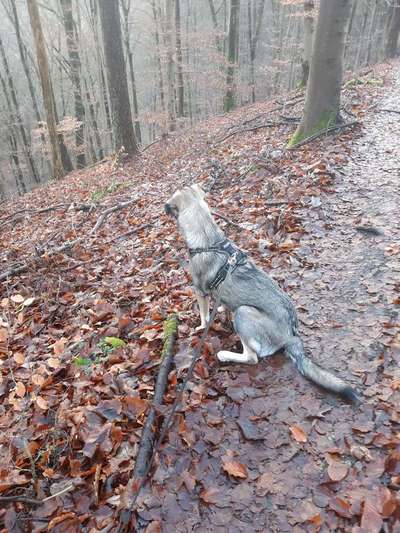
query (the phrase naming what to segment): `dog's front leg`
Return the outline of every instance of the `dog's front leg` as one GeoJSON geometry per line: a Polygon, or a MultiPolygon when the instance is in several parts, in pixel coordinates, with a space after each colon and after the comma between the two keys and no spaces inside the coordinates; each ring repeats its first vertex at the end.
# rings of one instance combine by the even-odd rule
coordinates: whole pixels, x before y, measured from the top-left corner
{"type": "Polygon", "coordinates": [[[197,299],[199,307],[200,316],[201,322],[200,326],[196,327],[196,330],[200,330],[205,328],[210,316],[209,312],[209,308],[210,300],[209,296],[205,296],[200,293],[201,292],[196,292],[197,299]]]}

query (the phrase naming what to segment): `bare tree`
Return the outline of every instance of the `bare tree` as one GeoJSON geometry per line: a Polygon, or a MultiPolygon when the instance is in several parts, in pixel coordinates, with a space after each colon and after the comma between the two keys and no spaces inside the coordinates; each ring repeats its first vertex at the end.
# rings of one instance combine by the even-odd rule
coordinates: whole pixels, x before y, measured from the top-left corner
{"type": "Polygon", "coordinates": [[[314,0],[305,0],[303,4],[304,10],[304,47],[302,65],[302,73],[301,86],[306,86],[308,79],[311,60],[312,54],[313,36],[314,30],[314,0]]]}
{"type": "Polygon", "coordinates": [[[126,153],[132,156],[138,152],[138,148],[133,128],[132,116],[131,111],[126,73],[126,69],[123,54],[121,24],[118,0],[99,0],[99,11],[103,36],[104,50],[112,117],[112,125],[114,136],[114,147],[117,152],[123,147],[126,153]]]}
{"type": "Polygon", "coordinates": [[[75,117],[78,122],[78,126],[76,130],[75,139],[77,151],[77,164],[78,168],[84,168],[86,164],[85,156],[84,135],[85,109],[83,104],[81,84],[81,62],[79,53],[78,38],[75,24],[72,12],[72,0],[60,0],[63,16],[64,31],[65,30],[71,81],[73,86],[74,98],[75,117]]]}
{"type": "Polygon", "coordinates": [[[289,147],[294,146],[304,139],[337,123],[339,118],[341,89],[343,70],[343,54],[347,25],[351,8],[351,0],[320,0],[320,6],[310,69],[310,76],[308,84],[304,111],[301,123],[289,143],[289,147]]]}
{"type": "Polygon", "coordinates": [[[398,43],[400,31],[400,0],[394,0],[394,3],[387,36],[386,48],[385,52],[387,57],[392,58],[396,56],[397,54],[398,43]]]}
{"type": "Polygon", "coordinates": [[[136,81],[133,59],[133,53],[131,49],[130,43],[129,18],[131,7],[131,0],[121,0],[121,4],[123,15],[124,40],[126,53],[128,60],[131,84],[132,103],[133,107],[135,130],[136,137],[139,144],[142,142],[140,122],[139,121],[139,110],[137,94],[136,81]]]}
{"type": "Polygon", "coordinates": [[[253,103],[256,101],[255,84],[255,65],[257,46],[260,36],[265,5],[265,0],[260,0],[257,8],[252,0],[248,0],[248,38],[250,61],[250,75],[251,99],[253,103]]]}
{"type": "Polygon", "coordinates": [[[182,47],[181,36],[181,21],[180,0],[175,0],[175,25],[176,43],[177,85],[177,94],[178,98],[177,107],[177,117],[183,117],[185,113],[184,90],[183,65],[182,47]]]}
{"type": "Polygon", "coordinates": [[[54,102],[47,55],[38,7],[36,0],[27,0],[29,14],[32,31],[34,39],[42,89],[43,101],[45,109],[47,126],[52,156],[52,167],[54,179],[59,179],[63,177],[65,173],[62,161],[61,156],[57,131],[54,102]]]}
{"type": "Polygon", "coordinates": [[[230,14],[228,38],[228,47],[227,60],[228,64],[227,68],[226,91],[224,101],[224,111],[227,112],[231,110],[235,107],[236,89],[236,72],[239,47],[239,24],[240,4],[240,0],[230,0],[230,14]]]}
{"type": "Polygon", "coordinates": [[[164,41],[167,57],[167,99],[168,121],[168,128],[171,132],[176,130],[175,92],[175,75],[174,60],[173,37],[173,0],[164,0],[164,26],[163,31],[164,41]]]}

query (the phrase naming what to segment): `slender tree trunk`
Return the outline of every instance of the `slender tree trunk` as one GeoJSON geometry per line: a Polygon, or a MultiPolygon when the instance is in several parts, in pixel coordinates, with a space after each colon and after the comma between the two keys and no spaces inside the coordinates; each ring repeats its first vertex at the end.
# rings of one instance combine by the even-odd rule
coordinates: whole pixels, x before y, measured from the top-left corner
{"type": "MultiPolygon", "coordinates": [[[[110,137],[111,145],[112,147],[114,142],[113,137],[109,99],[106,81],[104,59],[100,42],[99,33],[98,0],[90,0],[90,14],[93,31],[98,69],[98,76],[100,91],[104,112],[107,131],[110,137]]],[[[94,86],[92,83],[93,93],[95,94],[94,86]]]]}
{"type": "Polygon", "coordinates": [[[179,118],[184,117],[185,113],[184,90],[183,67],[182,47],[181,36],[181,21],[180,4],[180,0],[175,0],[175,22],[176,44],[176,52],[177,74],[177,90],[178,96],[177,115],[179,118]]]}
{"type": "Polygon", "coordinates": [[[351,0],[338,0],[334,2],[330,0],[320,0],[320,7],[314,43],[309,82],[307,88],[305,107],[302,120],[296,132],[290,141],[288,146],[294,146],[302,140],[337,123],[340,110],[340,99],[343,70],[343,55],[346,30],[351,8],[351,0]]]}
{"type": "Polygon", "coordinates": [[[230,16],[228,38],[228,49],[227,60],[228,64],[227,68],[226,91],[224,101],[224,111],[228,112],[235,107],[236,91],[236,71],[238,56],[239,21],[240,9],[240,0],[230,0],[230,16]]]}
{"type": "Polygon", "coordinates": [[[352,6],[349,24],[348,23],[348,28],[346,37],[344,53],[344,57],[347,62],[347,60],[349,52],[351,49],[351,45],[352,39],[351,39],[354,20],[356,19],[355,15],[357,8],[357,3],[358,2],[354,1],[352,6]]]}
{"type": "Polygon", "coordinates": [[[0,84],[3,90],[4,95],[6,103],[8,108],[10,119],[10,123],[8,127],[8,140],[10,147],[10,164],[12,169],[14,169],[13,173],[15,177],[15,181],[17,186],[18,193],[21,194],[25,193],[27,190],[24,179],[23,171],[22,171],[19,159],[18,146],[16,134],[16,126],[13,119],[12,105],[8,94],[7,85],[5,79],[1,75],[0,71],[0,84]]]}
{"type": "Polygon", "coordinates": [[[36,168],[31,149],[31,144],[27,134],[23,123],[16,91],[15,85],[12,77],[4,47],[3,42],[0,35],[0,53],[2,60],[12,105],[12,115],[16,126],[19,132],[21,140],[24,155],[26,159],[29,170],[34,182],[39,183],[40,181],[36,168]]]}
{"type": "Polygon", "coordinates": [[[127,154],[132,156],[138,153],[138,148],[134,132],[130,104],[125,64],[123,54],[121,27],[121,23],[119,11],[119,4],[117,0],[99,0],[99,10],[103,36],[105,58],[112,114],[112,121],[114,136],[115,151],[119,151],[122,147],[127,154]]]}
{"type": "Polygon", "coordinates": [[[60,0],[63,16],[63,20],[66,37],[68,55],[69,59],[70,73],[70,77],[73,84],[75,116],[79,124],[75,136],[75,140],[77,152],[77,164],[78,168],[84,168],[86,164],[85,156],[84,137],[85,109],[83,104],[81,84],[81,62],[79,53],[78,40],[74,21],[72,13],[72,0],[60,0]]]}
{"type": "Polygon", "coordinates": [[[364,15],[362,20],[362,24],[359,38],[358,42],[358,46],[356,58],[354,67],[358,69],[361,65],[361,57],[365,47],[365,39],[366,27],[368,19],[369,11],[369,5],[365,3],[364,8],[364,15]]]}
{"type": "Polygon", "coordinates": [[[141,144],[142,140],[140,123],[139,119],[138,102],[137,96],[136,83],[133,60],[133,54],[130,47],[129,15],[131,6],[131,0],[122,0],[121,5],[123,14],[124,24],[124,38],[125,48],[128,60],[130,74],[132,97],[132,101],[134,117],[135,132],[138,143],[141,144]]]}
{"type": "Polygon", "coordinates": [[[215,34],[215,39],[217,50],[222,53],[223,52],[223,48],[221,40],[220,31],[217,17],[217,13],[215,7],[214,0],[208,0],[208,3],[210,8],[211,16],[213,27],[215,34]]]}
{"type": "Polygon", "coordinates": [[[398,50],[398,45],[400,30],[400,0],[394,0],[395,4],[394,3],[392,14],[388,31],[385,54],[389,58],[393,58],[397,56],[398,50]]]}
{"type": "Polygon", "coordinates": [[[160,42],[159,27],[159,15],[156,4],[156,0],[152,0],[152,9],[154,24],[154,35],[156,47],[156,61],[158,74],[159,96],[162,111],[165,112],[166,108],[165,103],[165,97],[163,76],[161,60],[160,42]]]}
{"type": "Polygon", "coordinates": [[[307,84],[312,54],[312,50],[314,27],[314,0],[307,0],[303,2],[304,12],[304,48],[302,64],[302,78],[300,84],[304,88],[307,84]]]}
{"type": "Polygon", "coordinates": [[[260,36],[265,5],[265,0],[259,0],[258,8],[257,11],[252,0],[248,0],[248,37],[249,45],[250,67],[250,80],[251,100],[254,104],[256,100],[255,84],[256,86],[255,77],[255,65],[257,46],[260,36]]]}
{"type": "Polygon", "coordinates": [[[163,33],[167,59],[167,95],[168,99],[167,103],[168,117],[168,130],[172,132],[176,130],[175,90],[175,73],[173,53],[173,0],[164,0],[164,29],[163,33]]]}
{"type": "MultiPolygon", "coordinates": [[[[97,117],[93,102],[95,97],[90,95],[88,84],[85,78],[84,83],[85,83],[86,99],[88,106],[95,138],[97,146],[99,152],[99,156],[100,160],[104,159],[104,151],[99,131],[97,117]]],[[[90,70],[88,70],[90,79],[93,85],[92,79],[90,74],[90,70]]]]}
{"type": "Polygon", "coordinates": [[[62,162],[57,134],[57,130],[55,116],[55,109],[53,97],[46,48],[40,18],[39,12],[36,0],[27,0],[31,26],[35,43],[38,64],[42,88],[43,99],[46,115],[47,125],[52,155],[52,159],[53,175],[54,179],[61,179],[64,175],[64,170],[62,162]]]}
{"type": "Polygon", "coordinates": [[[375,38],[374,39],[377,25],[378,2],[375,0],[369,28],[368,33],[368,41],[367,52],[365,60],[366,65],[370,64],[371,60],[372,48],[376,45],[375,38]]]}

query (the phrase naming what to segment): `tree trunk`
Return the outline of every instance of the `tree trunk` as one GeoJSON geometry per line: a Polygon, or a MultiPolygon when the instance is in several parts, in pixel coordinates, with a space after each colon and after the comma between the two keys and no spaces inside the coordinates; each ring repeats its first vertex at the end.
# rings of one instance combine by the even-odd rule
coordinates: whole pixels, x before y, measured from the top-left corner
{"type": "Polygon", "coordinates": [[[392,58],[396,57],[398,50],[398,43],[400,31],[400,0],[394,0],[395,2],[389,26],[387,38],[385,54],[387,58],[392,58]]]}
{"type": "MultiPolygon", "coordinates": [[[[99,151],[99,156],[100,160],[104,159],[104,152],[98,127],[97,118],[93,102],[94,98],[91,97],[86,79],[84,80],[86,95],[86,99],[88,107],[95,138],[96,140],[97,147],[99,151]]],[[[89,74],[90,76],[90,71],[89,74]]]]}
{"type": "Polygon", "coordinates": [[[52,155],[52,167],[54,179],[59,179],[63,177],[65,172],[62,162],[57,134],[54,100],[53,99],[49,68],[45,43],[41,24],[39,12],[36,0],[27,0],[30,21],[34,39],[39,70],[43,97],[43,101],[46,113],[46,119],[51,149],[52,155]]]}
{"type": "Polygon", "coordinates": [[[137,97],[136,82],[133,61],[133,54],[130,47],[129,15],[131,6],[131,0],[122,0],[121,3],[124,21],[124,40],[126,53],[128,60],[130,74],[132,97],[132,101],[134,117],[134,122],[136,138],[140,145],[142,141],[140,123],[139,120],[138,101],[137,97]]]}
{"type": "Polygon", "coordinates": [[[175,0],[175,22],[176,44],[176,52],[177,74],[177,90],[178,96],[177,115],[179,118],[184,117],[185,113],[184,98],[184,90],[183,67],[182,49],[181,38],[181,23],[180,4],[180,0],[175,0]]]}
{"type": "Polygon", "coordinates": [[[339,118],[341,89],[343,70],[342,65],[347,23],[349,18],[351,6],[351,0],[321,0],[310,68],[310,76],[307,88],[305,107],[301,123],[289,143],[290,148],[304,139],[337,123],[339,118]]]}
{"type": "Polygon", "coordinates": [[[302,78],[300,84],[304,88],[307,84],[312,54],[312,50],[314,27],[314,0],[307,0],[303,3],[304,11],[304,48],[302,64],[302,78]]]}
{"type": "Polygon", "coordinates": [[[255,63],[257,47],[260,35],[265,5],[265,0],[260,0],[257,11],[252,1],[253,0],[248,0],[248,37],[249,45],[250,67],[250,80],[251,102],[255,103],[256,99],[255,86],[255,63]]]}
{"type": "Polygon", "coordinates": [[[22,118],[13,77],[12,77],[4,47],[3,42],[0,35],[0,53],[2,60],[12,105],[10,109],[12,113],[13,121],[19,132],[23,151],[32,178],[35,183],[39,183],[40,181],[36,168],[31,149],[31,144],[25,129],[22,118]]]}
{"type": "Polygon", "coordinates": [[[131,111],[125,65],[123,53],[121,30],[121,23],[119,11],[119,4],[118,0],[99,0],[99,10],[103,36],[105,59],[112,115],[112,124],[114,135],[114,146],[116,151],[123,149],[128,155],[132,156],[138,153],[138,148],[133,128],[132,116],[131,111]]]}
{"type": "Polygon", "coordinates": [[[77,154],[77,168],[84,168],[86,164],[85,156],[84,137],[85,109],[83,104],[81,84],[81,63],[78,45],[78,40],[72,13],[72,0],[60,0],[63,16],[63,20],[66,37],[67,48],[69,60],[70,76],[72,82],[74,95],[74,101],[75,117],[79,123],[78,127],[75,134],[75,139],[77,154]]]}
{"type": "Polygon", "coordinates": [[[168,99],[167,103],[168,117],[168,129],[171,133],[176,130],[175,94],[175,73],[173,53],[173,0],[164,0],[164,29],[163,33],[167,59],[167,95],[168,99]]]}
{"type": "Polygon", "coordinates": [[[154,24],[154,35],[156,47],[156,59],[158,75],[159,97],[162,111],[165,112],[165,102],[164,85],[162,68],[161,59],[160,42],[159,27],[159,16],[155,0],[152,0],[152,9],[154,24]]]}
{"type": "Polygon", "coordinates": [[[226,84],[226,91],[224,101],[224,111],[228,112],[235,107],[236,91],[236,79],[235,81],[238,53],[239,27],[240,4],[240,0],[230,0],[230,15],[228,37],[228,46],[227,63],[228,61],[226,84]]]}

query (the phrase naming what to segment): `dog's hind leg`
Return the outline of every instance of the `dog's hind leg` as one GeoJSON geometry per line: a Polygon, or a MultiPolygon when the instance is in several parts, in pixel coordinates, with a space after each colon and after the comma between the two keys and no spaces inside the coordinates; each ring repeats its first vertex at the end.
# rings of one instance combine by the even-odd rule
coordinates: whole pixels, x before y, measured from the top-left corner
{"type": "Polygon", "coordinates": [[[209,311],[209,296],[205,296],[203,295],[198,291],[196,291],[197,300],[198,302],[201,322],[200,326],[196,327],[197,331],[205,328],[210,316],[209,311]]]}
{"type": "Polygon", "coordinates": [[[282,334],[279,330],[264,313],[254,307],[246,306],[241,306],[235,311],[234,318],[234,327],[241,340],[243,347],[243,353],[241,354],[225,351],[220,352],[216,355],[221,362],[232,362],[239,363],[256,364],[259,358],[265,357],[274,353],[283,345],[282,334]]]}
{"type": "Polygon", "coordinates": [[[217,353],[217,357],[220,362],[227,362],[247,364],[258,364],[258,359],[257,354],[247,345],[242,340],[243,348],[243,353],[241,354],[228,351],[221,351],[217,353]]]}

